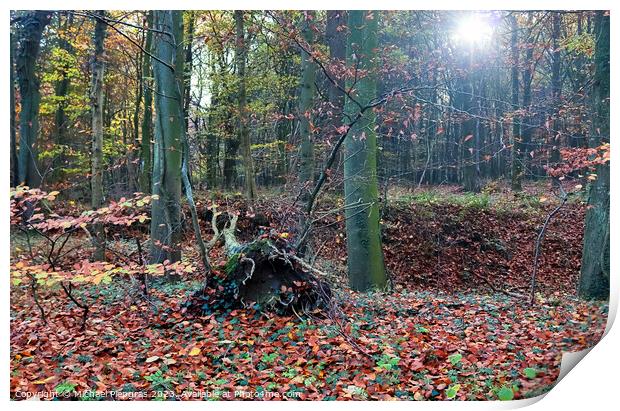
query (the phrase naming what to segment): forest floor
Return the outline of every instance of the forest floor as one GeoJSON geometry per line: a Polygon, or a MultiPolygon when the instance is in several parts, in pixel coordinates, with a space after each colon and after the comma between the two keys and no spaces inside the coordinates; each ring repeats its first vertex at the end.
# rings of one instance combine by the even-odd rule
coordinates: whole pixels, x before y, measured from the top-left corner
{"type": "MultiPolygon", "coordinates": [[[[141,296],[136,285],[124,278],[78,290],[80,297],[93,301],[85,331],[80,331],[80,310],[58,291],[42,291],[39,297],[48,315],[47,326],[42,323],[27,286],[11,287],[11,396],[19,400],[27,393],[55,393],[86,399],[101,399],[94,392],[107,392],[107,399],[296,399],[320,399],[489,400],[533,397],[549,390],[557,379],[562,352],[582,350],[597,343],[604,332],[608,304],[579,301],[576,297],[585,206],[578,198],[566,204],[549,226],[542,244],[535,303],[528,304],[535,241],[547,213],[557,204],[545,187],[533,185],[516,197],[501,187],[491,187],[479,195],[463,194],[453,187],[416,190],[390,189],[388,204],[381,204],[385,260],[393,286],[390,292],[353,293],[347,286],[344,220],[334,210],[341,206],[342,198],[328,195],[319,203],[312,252],[317,267],[328,274],[340,316],[334,317],[317,314],[305,319],[239,310],[202,316],[191,316],[187,310],[191,297],[204,284],[200,272],[174,283],[153,281],[148,300],[141,296]]],[[[240,211],[239,240],[249,240],[271,230],[283,234],[297,222],[295,200],[272,194],[250,208],[236,195],[212,197],[221,207],[240,211]]],[[[200,267],[189,228],[184,258],[200,267]]],[[[210,250],[213,263],[219,267],[225,262],[220,245],[210,250]]],[[[199,195],[199,210],[205,216],[209,198],[199,195]]],[[[12,238],[12,258],[19,252],[19,238],[12,238]]],[[[203,230],[209,233],[210,221],[203,221],[203,230]]]]}

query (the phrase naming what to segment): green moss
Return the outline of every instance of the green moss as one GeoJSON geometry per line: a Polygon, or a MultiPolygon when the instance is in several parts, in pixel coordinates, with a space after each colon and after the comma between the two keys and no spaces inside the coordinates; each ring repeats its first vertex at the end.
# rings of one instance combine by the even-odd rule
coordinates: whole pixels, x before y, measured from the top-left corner
{"type": "Polygon", "coordinates": [[[239,261],[240,253],[238,253],[229,258],[224,268],[227,275],[227,276],[232,274],[236,269],[239,261]]]}
{"type": "Polygon", "coordinates": [[[433,205],[457,205],[465,208],[480,209],[487,209],[491,203],[491,195],[487,193],[474,193],[452,194],[446,194],[431,190],[416,193],[403,195],[393,200],[396,203],[417,204],[426,206],[433,205]]]}

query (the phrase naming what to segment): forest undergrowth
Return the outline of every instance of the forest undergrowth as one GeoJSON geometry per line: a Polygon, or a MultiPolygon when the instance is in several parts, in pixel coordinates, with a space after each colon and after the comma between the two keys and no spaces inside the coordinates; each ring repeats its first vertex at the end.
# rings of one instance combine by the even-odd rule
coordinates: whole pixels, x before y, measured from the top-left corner
{"type": "MultiPolygon", "coordinates": [[[[284,316],[244,309],[198,314],[191,310],[192,299],[205,282],[189,224],[185,231],[184,262],[194,267],[174,282],[154,278],[145,297],[133,277],[118,275],[105,284],[85,285],[74,291],[78,301],[91,301],[85,329],[81,329],[82,310],[58,290],[38,290],[47,319],[43,324],[27,283],[11,286],[11,391],[13,399],[25,392],[47,392],[84,399],[276,399],[411,399],[416,400],[467,399],[516,399],[536,396],[550,389],[557,380],[562,352],[583,350],[599,341],[605,328],[607,304],[577,300],[576,291],[580,264],[585,206],[579,198],[566,204],[549,225],[541,248],[534,303],[529,301],[535,242],[543,221],[557,200],[543,197],[533,187],[516,197],[495,186],[473,196],[449,187],[420,190],[393,189],[382,206],[383,248],[392,288],[364,294],[351,291],[346,280],[346,243],[343,218],[335,211],[343,200],[326,195],[317,208],[317,222],[308,256],[334,291],[330,316],[321,310],[284,316]]],[[[234,194],[209,196],[197,193],[202,230],[209,234],[211,205],[240,212],[237,236],[243,240],[275,235],[286,241],[297,235],[288,231],[298,217],[293,199],[270,195],[250,206],[234,194]]],[[[140,235],[140,226],[111,237],[110,249],[134,247],[131,237],[140,235]]],[[[226,258],[218,242],[210,251],[215,275],[223,275],[226,258]]],[[[12,242],[12,265],[27,246],[16,233],[12,242]]],[[[90,253],[90,239],[80,235],[70,241],[84,244],[80,252],[90,253]]],[[[66,203],[63,207],[79,209],[79,205],[66,203]]]]}

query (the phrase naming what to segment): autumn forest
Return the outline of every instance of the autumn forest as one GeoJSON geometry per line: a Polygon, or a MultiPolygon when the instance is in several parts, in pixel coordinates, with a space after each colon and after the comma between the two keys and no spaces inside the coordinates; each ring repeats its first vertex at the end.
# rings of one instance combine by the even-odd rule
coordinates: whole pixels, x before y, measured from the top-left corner
{"type": "Polygon", "coordinates": [[[152,10],[18,10],[10,13],[10,162],[10,371],[10,397],[14,400],[517,400],[545,394],[557,383],[562,352],[584,350],[600,341],[607,321],[610,282],[610,15],[607,11],[152,10]]]}

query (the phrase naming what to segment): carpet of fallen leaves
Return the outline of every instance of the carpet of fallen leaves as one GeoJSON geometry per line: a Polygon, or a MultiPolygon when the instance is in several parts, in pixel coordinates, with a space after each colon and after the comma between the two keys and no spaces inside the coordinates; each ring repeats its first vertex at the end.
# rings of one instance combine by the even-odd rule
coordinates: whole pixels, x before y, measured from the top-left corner
{"type": "MultiPolygon", "coordinates": [[[[335,216],[320,222],[312,250],[318,253],[317,264],[329,273],[340,315],[334,318],[318,314],[303,320],[242,310],[197,317],[186,313],[188,299],[201,286],[200,275],[174,283],[153,283],[149,299],[143,298],[132,283],[118,279],[104,287],[85,287],[79,296],[94,301],[85,332],[80,330],[81,311],[58,291],[43,291],[40,297],[49,316],[47,325],[42,323],[27,287],[11,287],[11,397],[23,400],[25,393],[55,393],[87,399],[181,399],[446,400],[488,400],[532,397],[550,389],[557,379],[562,352],[583,350],[601,339],[607,316],[607,304],[576,300],[575,292],[579,266],[584,207],[578,203],[569,204],[550,226],[543,247],[537,299],[533,306],[494,290],[477,278],[482,275],[499,290],[527,292],[534,240],[549,205],[538,205],[531,211],[474,207],[429,201],[400,203],[388,206],[383,213],[385,256],[395,287],[392,293],[357,294],[347,289],[343,262],[347,260],[341,221],[335,216]]],[[[283,230],[296,217],[287,207],[270,202],[248,209],[236,203],[246,217],[240,224],[240,237],[248,239],[265,229],[283,230]],[[259,213],[269,221],[270,229],[254,222],[259,213]]],[[[219,263],[223,262],[220,249],[213,249],[212,258],[219,263]]],[[[189,243],[186,256],[195,258],[189,243]]]]}

